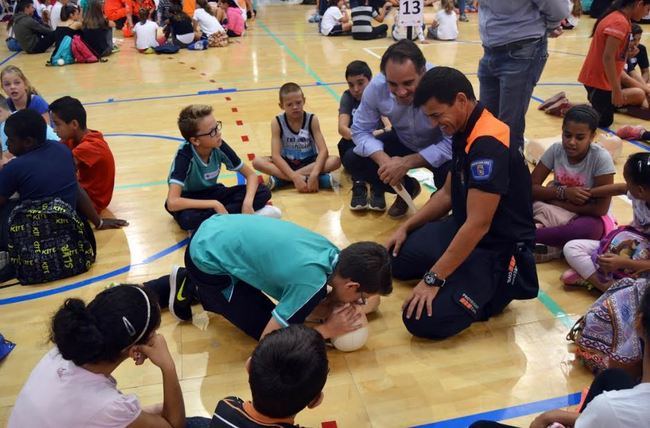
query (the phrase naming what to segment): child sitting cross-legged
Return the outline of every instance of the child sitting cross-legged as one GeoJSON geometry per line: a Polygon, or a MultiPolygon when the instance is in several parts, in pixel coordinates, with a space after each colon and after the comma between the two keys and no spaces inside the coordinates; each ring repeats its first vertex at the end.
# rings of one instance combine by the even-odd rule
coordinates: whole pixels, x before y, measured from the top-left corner
{"type": "Polygon", "coordinates": [[[269,175],[269,186],[271,190],[293,183],[296,189],[301,193],[316,192],[321,188],[330,189],[334,186],[330,172],[339,168],[341,164],[340,159],[335,156],[330,156],[316,115],[304,111],[305,98],[299,85],[291,82],[283,84],[279,92],[280,108],[285,112],[275,117],[271,124],[272,136],[272,156],[258,157],[253,161],[254,168],[269,175]]]}
{"type": "Polygon", "coordinates": [[[205,220],[216,213],[226,214],[231,213],[260,214],[280,218],[280,210],[265,204],[272,198],[268,187],[259,184],[255,171],[243,162],[226,142],[222,140],[221,129],[223,124],[214,118],[212,107],[207,105],[189,105],[182,110],[178,119],[178,127],[186,141],[180,146],[173,161],[168,179],[169,189],[165,206],[183,230],[193,231],[205,220]],[[223,163],[228,170],[237,172],[245,177],[246,184],[229,187],[217,182],[223,163]]]}
{"type": "Polygon", "coordinates": [[[69,147],[72,152],[77,171],[78,181],[91,200],[97,213],[101,213],[109,204],[113,195],[115,176],[115,163],[113,155],[101,132],[87,129],[87,114],[80,100],[67,96],[56,100],[49,105],[50,113],[55,126],[55,130],[62,143],[69,147]]]}
{"type": "Polygon", "coordinates": [[[159,46],[158,37],[158,26],[156,22],[151,19],[151,14],[149,10],[142,8],[139,12],[139,22],[134,26],[133,30],[136,48],[139,52],[148,54],[155,53],[154,47],[155,48],[159,46]]]}

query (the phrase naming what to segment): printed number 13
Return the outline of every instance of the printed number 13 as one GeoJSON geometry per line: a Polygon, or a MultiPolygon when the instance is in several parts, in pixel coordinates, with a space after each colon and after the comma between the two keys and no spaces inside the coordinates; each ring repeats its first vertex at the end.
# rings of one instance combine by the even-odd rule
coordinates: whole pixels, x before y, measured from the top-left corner
{"type": "Polygon", "coordinates": [[[412,14],[416,15],[421,13],[421,4],[419,0],[411,1],[405,0],[402,4],[402,5],[404,9],[403,13],[406,14],[412,14]],[[412,5],[412,11],[408,10],[410,5],[412,5]]]}

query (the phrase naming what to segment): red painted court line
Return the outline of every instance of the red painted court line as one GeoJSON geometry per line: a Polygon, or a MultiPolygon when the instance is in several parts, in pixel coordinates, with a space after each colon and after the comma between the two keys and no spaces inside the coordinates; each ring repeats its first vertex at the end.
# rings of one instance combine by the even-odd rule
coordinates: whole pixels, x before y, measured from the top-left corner
{"type": "Polygon", "coordinates": [[[321,427],[324,428],[337,428],[337,424],[336,421],[325,421],[327,422],[322,422],[321,427]]]}
{"type": "Polygon", "coordinates": [[[231,101],[231,97],[225,97],[226,102],[227,101],[231,101]]]}
{"type": "Polygon", "coordinates": [[[232,107],[234,108],[231,108],[231,110],[234,114],[234,112],[238,112],[238,109],[236,107],[232,107]]]}
{"type": "Polygon", "coordinates": [[[238,126],[243,126],[243,121],[241,120],[237,120],[236,123],[238,126]]]}
{"type": "Polygon", "coordinates": [[[249,141],[249,137],[246,135],[245,135],[241,136],[242,143],[243,142],[247,142],[249,141]]]}
{"type": "Polygon", "coordinates": [[[248,153],[247,156],[249,161],[251,161],[255,159],[255,154],[253,153],[248,153]]]}

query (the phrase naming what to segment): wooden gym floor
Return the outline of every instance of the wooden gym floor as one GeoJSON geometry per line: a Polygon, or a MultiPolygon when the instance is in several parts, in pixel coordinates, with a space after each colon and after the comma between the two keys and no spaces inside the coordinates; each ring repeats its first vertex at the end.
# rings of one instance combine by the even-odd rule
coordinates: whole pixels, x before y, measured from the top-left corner
{"type": "MultiPolygon", "coordinates": [[[[288,80],[301,84],[307,99],[306,109],[317,114],[331,153],[336,153],[338,98],[345,88],[344,69],[351,60],[362,59],[377,73],[381,54],[392,40],[364,41],[318,36],[317,26],[306,22],[314,7],[275,1],[258,5],[258,17],[244,38],[227,47],[200,52],[183,51],[176,55],[141,55],[134,51],[132,38],[124,41],[120,52],[103,64],[44,67],[49,55],[15,55],[0,46],[1,64],[19,65],[48,102],[66,94],[80,98],[87,108],[90,128],[104,131],[117,161],[116,189],[108,214],[129,220],[130,226],[122,230],[97,232],[99,258],[91,271],[81,276],[41,286],[0,288],[0,331],[18,346],[1,365],[0,423],[5,424],[16,396],[32,368],[51,345],[47,342],[49,318],[66,297],[79,296],[88,300],[112,281],[139,282],[168,273],[172,264],[181,264],[186,236],[163,209],[168,169],[180,139],[175,123],[179,109],[193,102],[214,105],[216,118],[224,122],[223,137],[243,157],[270,153],[270,122],[278,112],[277,89],[288,80]]],[[[370,317],[370,339],[363,349],[353,353],[329,352],[331,368],[323,406],[299,414],[299,424],[317,427],[321,422],[335,420],[339,427],[403,427],[444,421],[435,426],[454,427],[466,426],[464,416],[506,408],[506,413],[487,415],[527,426],[536,411],[570,402],[593,379],[588,371],[576,363],[564,338],[569,328],[597,297],[596,293],[564,289],[557,279],[566,265],[558,261],[539,266],[541,293],[537,300],[514,302],[501,316],[476,325],[454,338],[440,342],[413,339],[402,326],[400,306],[412,285],[396,282],[393,295],[384,299],[379,311],[370,317]]],[[[243,363],[256,344],[214,314],[206,331],[189,324],[179,324],[165,311],[160,331],[166,336],[178,367],[188,415],[210,415],[219,399],[230,394],[250,398],[243,363]]],[[[399,222],[377,213],[356,214],[349,211],[350,179],[343,173],[341,190],[302,196],[289,189],[274,194],[273,203],[284,211],[283,218],[317,231],[341,246],[360,240],[385,241],[399,222]]],[[[575,81],[588,46],[592,20],[584,17],[578,28],[549,43],[550,56],[527,117],[527,138],[559,136],[561,121],[537,111],[538,101],[564,89],[572,101],[585,102],[584,89],[575,81]]],[[[478,95],[477,64],[482,54],[476,14],[471,14],[469,23],[460,23],[460,41],[420,45],[429,62],[453,66],[468,74],[478,95]]],[[[137,394],[145,405],[162,400],[160,371],[150,364],[137,368],[127,362],[114,373],[122,392],[137,394]]],[[[620,223],[631,220],[629,205],[617,198],[612,202],[620,223]]],[[[224,171],[224,184],[234,184],[237,177],[224,171]]],[[[625,143],[624,155],[644,149],[625,143]]],[[[631,120],[617,115],[615,127],[631,120]]],[[[422,205],[429,194],[422,194],[416,202],[422,205]]],[[[624,157],[616,162],[620,174],[624,157]]]]}

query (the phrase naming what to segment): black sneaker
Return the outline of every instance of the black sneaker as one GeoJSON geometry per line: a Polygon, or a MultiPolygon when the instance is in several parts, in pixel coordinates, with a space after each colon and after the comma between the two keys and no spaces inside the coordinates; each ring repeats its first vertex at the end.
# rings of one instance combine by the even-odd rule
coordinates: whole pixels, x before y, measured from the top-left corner
{"type": "Polygon", "coordinates": [[[378,187],[371,186],[371,194],[368,207],[370,210],[382,212],[386,210],[386,203],[385,196],[383,188],[376,186],[378,187]]]}
{"type": "Polygon", "coordinates": [[[180,321],[188,321],[192,319],[192,313],[191,308],[193,292],[194,287],[192,285],[190,281],[187,281],[186,269],[178,266],[173,266],[170,276],[169,282],[170,286],[169,299],[169,311],[174,317],[180,321]]]}
{"type": "MultiPolygon", "coordinates": [[[[388,215],[393,218],[398,218],[404,216],[408,211],[408,206],[406,202],[399,195],[388,211],[388,215]]],[[[419,195],[421,191],[421,187],[419,182],[415,179],[411,177],[406,177],[405,180],[413,180],[414,184],[413,190],[409,193],[413,200],[419,195]]]]}
{"type": "Polygon", "coordinates": [[[350,210],[356,211],[368,209],[368,193],[366,183],[362,181],[354,181],[352,188],[352,196],[350,204],[350,210]]]}

